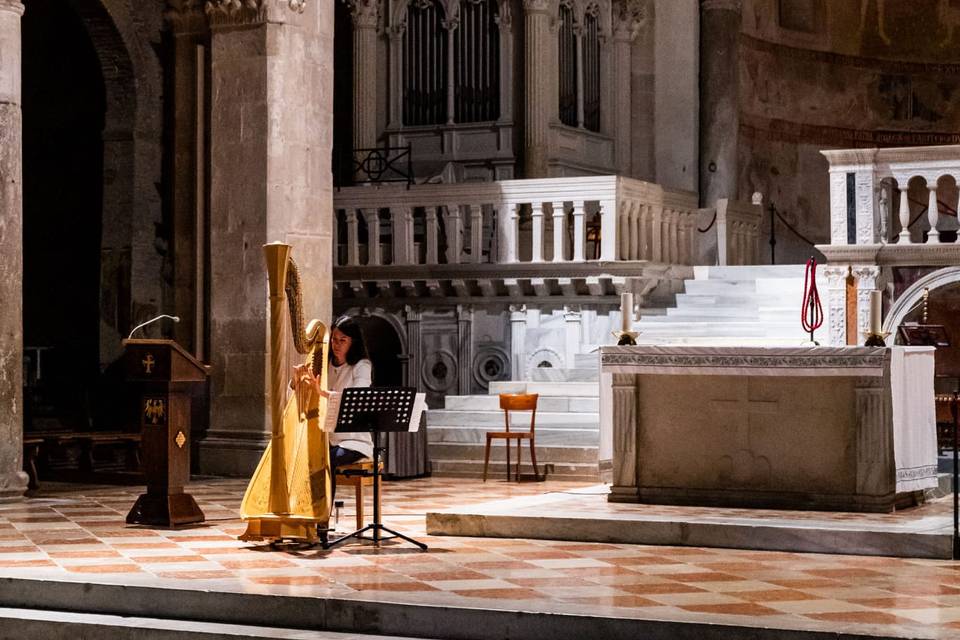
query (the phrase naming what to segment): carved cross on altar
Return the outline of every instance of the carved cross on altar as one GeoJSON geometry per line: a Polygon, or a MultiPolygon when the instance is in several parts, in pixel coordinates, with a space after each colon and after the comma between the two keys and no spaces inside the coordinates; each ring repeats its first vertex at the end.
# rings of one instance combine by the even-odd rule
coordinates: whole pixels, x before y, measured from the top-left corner
{"type": "Polygon", "coordinates": [[[720,480],[754,479],[768,478],[770,473],[770,463],[768,459],[754,451],[751,441],[751,432],[769,426],[779,413],[780,404],[778,399],[762,399],[763,393],[752,380],[745,380],[737,384],[735,392],[724,397],[709,400],[709,420],[712,428],[726,428],[730,430],[731,444],[725,451],[720,452],[722,458],[729,458],[725,477],[720,480]]]}

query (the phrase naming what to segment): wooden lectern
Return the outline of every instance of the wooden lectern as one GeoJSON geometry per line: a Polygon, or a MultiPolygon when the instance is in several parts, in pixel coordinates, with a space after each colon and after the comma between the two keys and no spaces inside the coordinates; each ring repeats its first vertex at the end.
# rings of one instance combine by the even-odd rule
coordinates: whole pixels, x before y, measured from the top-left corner
{"type": "Polygon", "coordinates": [[[152,339],[131,339],[123,341],[126,379],[138,387],[142,455],[147,491],[139,497],[125,519],[128,524],[171,526],[202,522],[204,515],[192,496],[184,492],[183,487],[190,479],[191,403],[191,387],[206,380],[208,367],[198,361],[172,340],[152,339]]]}

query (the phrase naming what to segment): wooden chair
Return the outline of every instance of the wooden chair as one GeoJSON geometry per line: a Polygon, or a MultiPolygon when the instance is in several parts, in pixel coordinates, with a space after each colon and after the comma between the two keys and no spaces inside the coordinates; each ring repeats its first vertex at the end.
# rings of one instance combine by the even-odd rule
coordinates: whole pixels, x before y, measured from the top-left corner
{"type": "Polygon", "coordinates": [[[535,453],[535,421],[538,398],[538,394],[500,394],[500,407],[504,412],[505,430],[501,432],[487,432],[486,441],[483,480],[486,481],[491,445],[491,441],[495,439],[506,439],[507,480],[510,481],[510,449],[512,440],[517,440],[517,446],[516,481],[520,480],[521,444],[524,439],[529,442],[531,458],[535,479],[540,480],[535,453]],[[531,418],[529,431],[510,431],[510,411],[531,411],[531,418]]]}
{"type": "MultiPolygon", "coordinates": [[[[337,467],[337,483],[338,489],[345,486],[353,486],[355,490],[356,528],[361,529],[364,525],[364,487],[373,487],[373,463],[371,459],[355,463],[337,467]]],[[[377,498],[382,498],[383,482],[381,476],[381,491],[377,498]]],[[[384,465],[380,462],[380,472],[382,473],[384,465]]]]}

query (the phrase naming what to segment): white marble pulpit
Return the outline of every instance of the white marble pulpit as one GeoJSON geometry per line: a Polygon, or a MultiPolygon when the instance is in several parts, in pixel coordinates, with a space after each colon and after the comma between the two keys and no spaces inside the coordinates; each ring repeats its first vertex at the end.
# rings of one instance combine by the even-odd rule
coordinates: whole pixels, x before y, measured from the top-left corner
{"type": "Polygon", "coordinates": [[[601,463],[613,472],[610,501],[889,512],[902,496],[936,486],[937,457],[933,382],[934,354],[933,347],[809,347],[787,348],[614,346],[601,348],[601,463]]]}

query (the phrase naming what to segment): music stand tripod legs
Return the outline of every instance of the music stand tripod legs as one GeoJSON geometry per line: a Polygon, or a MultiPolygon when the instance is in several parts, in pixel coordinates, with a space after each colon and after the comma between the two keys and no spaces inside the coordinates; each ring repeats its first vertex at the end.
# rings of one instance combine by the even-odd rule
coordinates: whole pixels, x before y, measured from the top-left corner
{"type": "Polygon", "coordinates": [[[380,446],[380,432],[373,432],[374,441],[373,454],[373,489],[374,509],[373,522],[360,529],[329,542],[325,535],[320,538],[323,549],[328,550],[351,539],[373,541],[378,548],[381,541],[396,538],[406,541],[418,547],[423,551],[427,551],[427,545],[389,528],[382,524],[381,519],[379,494],[380,490],[380,454],[382,450],[380,446]],[[367,537],[362,534],[368,531],[372,532],[372,537],[367,537]],[[383,537],[382,533],[391,534],[383,537]]]}

